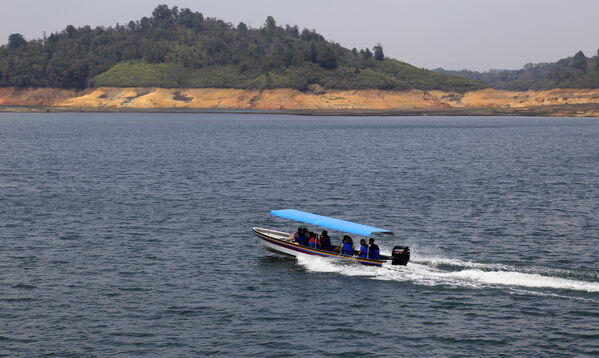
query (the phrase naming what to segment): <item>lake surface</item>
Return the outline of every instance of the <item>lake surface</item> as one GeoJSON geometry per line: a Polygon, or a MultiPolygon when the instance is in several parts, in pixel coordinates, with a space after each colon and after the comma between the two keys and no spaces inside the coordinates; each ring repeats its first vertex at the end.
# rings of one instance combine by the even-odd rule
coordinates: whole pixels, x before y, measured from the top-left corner
{"type": "MultiPolygon", "coordinates": [[[[78,114],[4,114],[0,117],[0,356],[17,357],[174,357],[201,356],[282,357],[507,356],[599,356],[599,118],[312,117],[247,114],[78,114]],[[294,208],[393,230],[399,240],[412,248],[412,261],[405,267],[370,268],[318,259],[300,261],[266,252],[251,233],[251,226],[267,226],[270,209],[294,208]]],[[[272,220],[273,228],[289,229],[288,221],[272,220]]]]}

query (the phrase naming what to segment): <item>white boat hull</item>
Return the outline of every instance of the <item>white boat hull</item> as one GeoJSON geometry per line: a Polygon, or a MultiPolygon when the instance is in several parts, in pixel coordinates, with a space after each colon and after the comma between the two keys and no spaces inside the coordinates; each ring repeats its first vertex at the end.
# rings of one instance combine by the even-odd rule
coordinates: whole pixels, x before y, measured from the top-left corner
{"type": "Polygon", "coordinates": [[[289,233],[262,228],[253,227],[252,229],[254,233],[259,239],[262,246],[267,250],[273,252],[297,257],[302,256],[310,257],[317,256],[336,258],[346,260],[353,260],[365,265],[380,266],[387,260],[381,260],[369,259],[352,256],[343,255],[336,252],[323,250],[302,246],[294,242],[289,242],[290,237],[289,233]]]}

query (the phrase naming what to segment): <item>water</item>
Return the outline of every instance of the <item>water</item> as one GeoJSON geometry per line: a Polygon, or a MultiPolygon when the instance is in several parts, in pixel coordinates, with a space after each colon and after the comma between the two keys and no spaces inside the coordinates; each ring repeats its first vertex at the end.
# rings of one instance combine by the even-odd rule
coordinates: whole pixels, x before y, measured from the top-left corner
{"type": "MultiPolygon", "coordinates": [[[[143,356],[343,357],[434,356],[598,356],[599,350],[599,125],[598,119],[505,118],[361,118],[228,114],[68,114],[0,114],[0,356],[20,357],[143,356]],[[265,252],[251,234],[251,226],[268,226],[268,211],[293,208],[394,230],[402,242],[411,246],[412,260],[407,267],[374,268],[340,264],[317,258],[297,260],[265,252]]],[[[286,221],[274,220],[275,228],[288,229],[286,221]]]]}

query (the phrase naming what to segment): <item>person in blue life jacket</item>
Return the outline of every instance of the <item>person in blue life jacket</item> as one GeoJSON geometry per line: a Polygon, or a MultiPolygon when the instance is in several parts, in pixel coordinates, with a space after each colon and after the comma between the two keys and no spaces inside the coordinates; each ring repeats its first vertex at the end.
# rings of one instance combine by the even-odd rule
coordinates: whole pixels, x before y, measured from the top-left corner
{"type": "Polygon", "coordinates": [[[368,253],[369,249],[367,245],[366,246],[366,241],[363,239],[360,240],[360,245],[361,245],[359,250],[358,255],[360,258],[368,258],[368,253]]]}
{"type": "Polygon", "coordinates": [[[299,226],[296,232],[288,241],[291,242],[297,242],[297,238],[301,235],[302,235],[302,228],[300,227],[299,226]]]}
{"type": "Polygon", "coordinates": [[[353,243],[352,238],[347,235],[345,235],[343,241],[343,243],[341,251],[342,254],[345,255],[353,256],[354,252],[353,243]]]}
{"type": "Polygon", "coordinates": [[[303,239],[304,237],[302,244],[304,246],[308,246],[309,241],[310,237],[310,233],[306,227],[304,227],[303,230],[303,239]]]}
{"type": "Polygon", "coordinates": [[[303,246],[308,246],[309,238],[309,233],[307,229],[307,228],[304,227],[302,230],[302,234],[300,236],[300,241],[296,240],[297,243],[303,246]]]}
{"type": "Polygon", "coordinates": [[[300,226],[297,231],[291,239],[290,241],[294,241],[300,245],[307,246],[308,242],[306,235],[304,232],[305,228],[302,229],[300,226]]]}
{"type": "Polygon", "coordinates": [[[328,232],[325,230],[323,230],[321,235],[320,242],[321,248],[324,250],[330,251],[333,249],[331,243],[330,237],[328,236],[328,232]]]}
{"type": "Polygon", "coordinates": [[[380,259],[380,251],[378,245],[375,244],[373,238],[371,238],[369,239],[368,258],[375,259],[380,259]]]}

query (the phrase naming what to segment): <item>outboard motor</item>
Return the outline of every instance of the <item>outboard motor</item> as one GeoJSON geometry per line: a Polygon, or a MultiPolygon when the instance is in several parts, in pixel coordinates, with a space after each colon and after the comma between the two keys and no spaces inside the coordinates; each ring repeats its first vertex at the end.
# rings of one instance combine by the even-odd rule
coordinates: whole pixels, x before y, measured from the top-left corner
{"type": "Polygon", "coordinates": [[[392,252],[392,265],[407,265],[408,262],[410,258],[410,252],[409,247],[405,246],[394,246],[392,252]]]}

